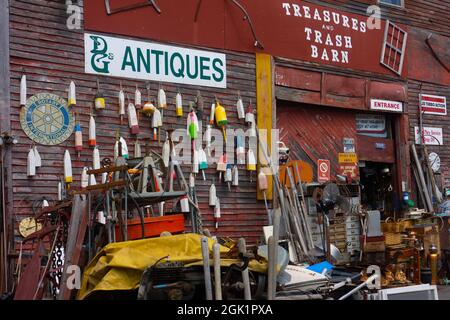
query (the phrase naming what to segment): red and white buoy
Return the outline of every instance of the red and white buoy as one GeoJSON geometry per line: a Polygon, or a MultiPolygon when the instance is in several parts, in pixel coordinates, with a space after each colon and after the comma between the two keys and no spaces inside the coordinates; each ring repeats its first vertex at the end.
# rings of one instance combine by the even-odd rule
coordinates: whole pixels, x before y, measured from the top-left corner
{"type": "Polygon", "coordinates": [[[91,113],[90,117],[89,126],[89,134],[88,145],[94,147],[96,146],[96,125],[94,117],[93,117],[91,113]]]}
{"type": "Polygon", "coordinates": [[[123,118],[125,114],[125,95],[123,90],[122,89],[122,83],[120,83],[119,100],[119,109],[120,123],[122,126],[123,122],[123,118]]]}
{"type": "Polygon", "coordinates": [[[136,110],[134,105],[132,104],[134,103],[129,103],[128,106],[128,115],[129,125],[131,133],[132,134],[136,135],[139,134],[139,127],[136,110]]]}

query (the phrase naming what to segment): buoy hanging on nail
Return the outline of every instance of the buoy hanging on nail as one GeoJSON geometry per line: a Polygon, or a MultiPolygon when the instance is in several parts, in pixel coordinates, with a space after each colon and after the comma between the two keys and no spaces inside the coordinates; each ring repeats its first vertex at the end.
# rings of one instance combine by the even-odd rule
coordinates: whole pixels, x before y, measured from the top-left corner
{"type": "Polygon", "coordinates": [[[35,160],[35,167],[37,168],[42,166],[42,160],[40,155],[36,146],[34,146],[33,149],[35,160]]]}
{"type": "Polygon", "coordinates": [[[251,172],[250,173],[250,182],[252,182],[252,174],[255,170],[256,172],[256,159],[254,153],[252,149],[249,149],[247,155],[247,171],[251,172]]]}
{"type": "Polygon", "coordinates": [[[215,116],[215,110],[216,104],[214,103],[212,103],[211,107],[210,120],[209,122],[211,125],[214,124],[215,116]]]}
{"type": "Polygon", "coordinates": [[[100,86],[98,78],[97,81],[97,92],[94,99],[94,105],[96,110],[102,110],[106,108],[106,104],[105,99],[103,93],[100,89],[100,86]]]}
{"type": "Polygon", "coordinates": [[[93,168],[96,170],[100,169],[100,156],[98,147],[95,147],[93,150],[93,168]]]}
{"type": "Polygon", "coordinates": [[[237,163],[240,164],[245,164],[246,159],[245,146],[245,140],[244,136],[240,135],[239,134],[236,138],[236,149],[237,163]]]}
{"type": "Polygon", "coordinates": [[[161,87],[158,91],[158,108],[162,109],[166,109],[167,107],[167,103],[166,94],[165,92],[161,87]]]}
{"type": "Polygon", "coordinates": [[[119,99],[119,109],[120,123],[122,126],[123,122],[123,118],[125,114],[125,95],[123,90],[122,89],[122,84],[120,84],[119,99]]]}
{"type": "Polygon", "coordinates": [[[190,211],[189,205],[189,201],[187,196],[185,196],[181,198],[180,201],[181,212],[184,213],[189,213],[190,211]]]}
{"type": "Polygon", "coordinates": [[[236,104],[238,119],[244,119],[245,117],[245,113],[242,99],[240,95],[240,92],[238,92],[238,99],[236,104]]]}
{"type": "Polygon", "coordinates": [[[169,166],[170,156],[170,142],[167,136],[166,139],[163,145],[162,152],[162,157],[164,165],[167,168],[169,166]]]}
{"type": "Polygon", "coordinates": [[[218,101],[216,101],[215,114],[215,119],[218,126],[222,128],[224,139],[226,142],[226,134],[225,127],[228,123],[228,122],[225,109],[218,101]]]}
{"type": "Polygon", "coordinates": [[[73,180],[72,175],[72,168],[71,157],[69,152],[66,148],[64,155],[64,174],[65,182],[68,184],[72,183],[73,180]]]}
{"type": "Polygon", "coordinates": [[[20,83],[20,104],[21,106],[25,106],[26,105],[27,97],[27,90],[26,75],[22,75],[20,83]]]}
{"type": "Polygon", "coordinates": [[[139,112],[142,107],[142,96],[140,90],[139,90],[137,85],[136,84],[135,96],[135,100],[134,98],[135,104],[134,102],[135,106],[137,115],[138,121],[139,119],[139,112]]]}
{"type": "Polygon", "coordinates": [[[238,167],[236,164],[234,167],[233,165],[232,174],[233,178],[232,182],[232,186],[238,186],[239,184],[239,172],[238,167]]]}
{"type": "Polygon", "coordinates": [[[89,123],[89,137],[88,142],[89,146],[96,146],[96,125],[94,117],[93,117],[91,113],[89,123]]]}
{"type": "Polygon", "coordinates": [[[182,97],[180,92],[179,91],[176,95],[176,116],[180,117],[183,116],[183,112],[182,97]]]}
{"type": "Polygon", "coordinates": [[[138,133],[139,135],[139,127],[136,110],[134,105],[133,103],[129,103],[128,106],[128,117],[130,130],[131,134],[137,135],[138,133]]]}
{"type": "Polygon", "coordinates": [[[228,186],[228,190],[231,191],[231,189],[230,185],[232,181],[232,166],[231,164],[227,164],[226,171],[224,176],[224,180],[227,184],[228,186]]]}
{"type": "Polygon", "coordinates": [[[246,115],[245,116],[245,122],[249,125],[251,125],[252,122],[255,122],[255,117],[253,108],[252,103],[251,101],[250,101],[248,106],[246,115]]]}
{"type": "Polygon", "coordinates": [[[152,101],[148,101],[148,102],[144,104],[142,111],[145,114],[149,116],[153,114],[155,112],[156,108],[153,103],[152,101]]]}
{"type": "Polygon", "coordinates": [[[71,107],[75,106],[76,104],[76,92],[75,83],[72,81],[71,81],[69,86],[68,99],[68,106],[71,107]]]}
{"type": "Polygon", "coordinates": [[[210,187],[209,192],[209,206],[215,206],[216,204],[217,195],[216,194],[216,188],[214,182],[213,182],[210,187]]]}
{"type": "Polygon", "coordinates": [[[212,132],[211,125],[207,125],[206,128],[205,133],[206,149],[208,156],[211,156],[211,144],[212,132]]]}
{"type": "Polygon", "coordinates": [[[92,186],[97,184],[96,179],[94,174],[90,174],[89,177],[89,185],[91,185],[92,186]]]}
{"type": "Polygon", "coordinates": [[[222,177],[222,173],[225,172],[226,172],[227,162],[226,154],[223,154],[219,159],[218,163],[217,164],[217,169],[216,169],[219,173],[219,181],[221,181],[222,177]]]}
{"type": "Polygon", "coordinates": [[[114,148],[114,157],[116,160],[119,156],[119,142],[120,140],[121,148],[121,156],[126,159],[128,159],[129,158],[128,149],[125,139],[122,137],[120,137],[116,142],[114,148]]]}
{"type": "Polygon", "coordinates": [[[36,167],[35,154],[33,148],[30,148],[27,158],[27,176],[30,177],[35,176],[36,172],[36,167]]]}
{"type": "Polygon", "coordinates": [[[195,101],[196,109],[196,113],[199,125],[199,131],[202,132],[202,124],[204,109],[204,100],[199,90],[198,89],[195,101]]]}
{"type": "Polygon", "coordinates": [[[199,169],[203,171],[202,172],[203,180],[206,180],[205,174],[205,170],[208,168],[207,157],[205,152],[201,147],[199,150],[199,169]]]}
{"type": "Polygon", "coordinates": [[[136,139],[134,146],[134,158],[141,158],[142,156],[141,150],[141,146],[138,139],[136,139]]]}
{"type": "Polygon", "coordinates": [[[215,225],[215,229],[218,229],[219,223],[219,221],[221,217],[220,198],[216,198],[215,206],[214,211],[215,225]]]}
{"type": "Polygon", "coordinates": [[[154,132],[153,133],[153,140],[157,140],[158,136],[159,129],[162,125],[161,113],[160,112],[158,109],[155,109],[152,118],[152,127],[154,132]]]}
{"type": "Polygon", "coordinates": [[[197,174],[199,171],[199,153],[195,148],[193,151],[193,152],[192,173],[197,174]]]}
{"type": "Polygon", "coordinates": [[[89,184],[89,175],[87,173],[87,167],[83,167],[81,175],[81,188],[86,188],[89,184]]]}
{"type": "Polygon", "coordinates": [[[42,208],[49,207],[49,202],[45,199],[43,199],[42,202],[42,208]]]}
{"type": "Polygon", "coordinates": [[[58,201],[62,201],[63,195],[62,187],[62,183],[60,182],[58,182],[57,189],[57,197],[58,201]]]}
{"type": "Polygon", "coordinates": [[[190,110],[187,119],[187,133],[190,138],[192,142],[192,149],[195,149],[195,141],[198,137],[199,127],[198,119],[196,113],[195,113],[191,102],[190,106],[190,110]]]}
{"type": "Polygon", "coordinates": [[[80,153],[83,149],[82,136],[81,126],[78,120],[78,113],[77,116],[77,122],[75,126],[75,150],[77,151],[78,157],[80,157],[80,153]]]}

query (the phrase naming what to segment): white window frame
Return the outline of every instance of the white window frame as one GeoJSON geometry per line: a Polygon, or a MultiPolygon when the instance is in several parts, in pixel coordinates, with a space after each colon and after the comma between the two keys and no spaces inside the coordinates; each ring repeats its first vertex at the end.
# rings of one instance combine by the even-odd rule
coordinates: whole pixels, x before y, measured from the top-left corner
{"type": "Polygon", "coordinates": [[[383,46],[380,61],[381,64],[385,67],[391,70],[397,74],[401,76],[403,69],[403,65],[406,54],[406,51],[405,53],[406,48],[408,33],[404,30],[393,23],[390,20],[386,20],[385,33],[384,31],[383,46]],[[395,28],[404,33],[404,37],[402,47],[402,49],[398,49],[397,47],[393,47],[391,44],[387,43],[389,39],[387,39],[389,27],[391,24],[395,30],[395,28]],[[399,63],[399,69],[398,71],[394,69],[390,66],[384,63],[384,55],[385,57],[386,46],[390,46],[392,51],[393,50],[399,53],[401,53],[401,59],[399,63]]]}
{"type": "Polygon", "coordinates": [[[392,7],[397,8],[405,8],[404,4],[405,0],[400,0],[400,5],[389,3],[384,2],[381,0],[377,0],[378,4],[392,7]]]}

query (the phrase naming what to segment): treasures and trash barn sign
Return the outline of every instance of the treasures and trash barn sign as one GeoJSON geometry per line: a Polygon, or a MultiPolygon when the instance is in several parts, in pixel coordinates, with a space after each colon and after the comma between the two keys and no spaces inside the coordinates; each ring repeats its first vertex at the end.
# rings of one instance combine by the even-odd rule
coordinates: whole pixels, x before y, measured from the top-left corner
{"type": "MultiPolygon", "coordinates": [[[[226,1],[202,1],[197,12],[198,0],[173,0],[168,3],[161,2],[162,14],[158,14],[150,7],[133,10],[118,14],[107,15],[103,1],[85,1],[85,28],[88,30],[119,34],[164,42],[165,41],[248,53],[263,52],[274,56],[384,74],[395,75],[395,73],[380,64],[386,21],[380,19],[378,26],[374,21],[375,17],[350,13],[337,9],[298,0],[291,1],[281,0],[264,1],[244,0],[239,1],[247,11],[255,32],[254,36],[247,20],[242,19],[242,11],[226,1]],[[263,47],[255,47],[256,38],[263,47]]],[[[124,6],[132,0],[121,0],[124,6]]],[[[406,75],[407,68],[403,68],[402,76],[406,75]]],[[[398,26],[407,29],[402,24],[398,26]]]]}
{"type": "Polygon", "coordinates": [[[85,38],[85,72],[87,73],[119,77],[177,83],[222,88],[226,88],[226,58],[224,54],[165,45],[155,43],[131,40],[86,33],[85,38]]]}

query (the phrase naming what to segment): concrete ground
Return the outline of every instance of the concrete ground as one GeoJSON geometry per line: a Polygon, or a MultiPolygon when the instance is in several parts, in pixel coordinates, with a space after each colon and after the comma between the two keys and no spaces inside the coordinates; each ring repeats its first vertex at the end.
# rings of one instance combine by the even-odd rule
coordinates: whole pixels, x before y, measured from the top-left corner
{"type": "Polygon", "coordinates": [[[445,286],[441,285],[439,285],[438,288],[438,294],[439,300],[450,300],[450,285],[445,286]]]}

